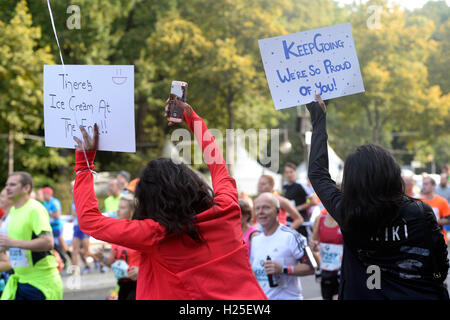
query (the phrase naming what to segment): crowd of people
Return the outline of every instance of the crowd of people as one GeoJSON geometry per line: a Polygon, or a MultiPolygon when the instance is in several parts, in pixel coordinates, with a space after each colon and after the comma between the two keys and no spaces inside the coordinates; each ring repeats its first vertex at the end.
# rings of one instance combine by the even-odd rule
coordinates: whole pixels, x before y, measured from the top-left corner
{"type": "Polygon", "coordinates": [[[445,282],[448,270],[446,225],[450,225],[450,192],[448,168],[444,167],[438,183],[430,176],[424,174],[420,188],[410,176],[402,177],[400,168],[388,151],[376,145],[363,145],[346,159],[342,185],[338,185],[329,177],[326,126],[326,103],[317,95],[317,101],[307,105],[311,115],[313,130],[309,168],[309,182],[303,183],[298,180],[295,163],[285,163],[283,170],[285,182],[281,190],[274,190],[274,179],[269,175],[262,175],[257,182],[258,194],[251,198],[244,192],[238,194],[235,181],[228,173],[222,154],[203,121],[186,102],[176,101],[184,111],[184,121],[196,136],[211,174],[212,188],[203,178],[183,164],[176,164],[169,159],[151,160],[133,181],[129,172],[121,171],[110,182],[103,208],[99,208],[93,185],[94,160],[99,138],[96,126],[92,138],[82,128],[83,142],[76,138],[77,145],[75,166],[76,178],[72,186],[74,198],[70,210],[73,233],[71,248],[64,242],[61,204],[50,187],[33,191],[33,178],[26,172],[11,173],[0,195],[0,284],[1,299],[31,300],[63,298],[62,271],[70,265],[71,272],[83,274],[93,272],[88,259],[92,259],[101,273],[107,267],[111,268],[117,280],[117,300],[154,299],[240,299],[303,300],[301,277],[315,274],[324,300],[341,299],[449,299],[445,282]],[[112,250],[90,250],[90,237],[109,243],[112,250]],[[373,265],[379,268],[380,278],[370,285],[368,271],[373,265]],[[202,132],[194,132],[195,122],[201,124],[202,132]]]}

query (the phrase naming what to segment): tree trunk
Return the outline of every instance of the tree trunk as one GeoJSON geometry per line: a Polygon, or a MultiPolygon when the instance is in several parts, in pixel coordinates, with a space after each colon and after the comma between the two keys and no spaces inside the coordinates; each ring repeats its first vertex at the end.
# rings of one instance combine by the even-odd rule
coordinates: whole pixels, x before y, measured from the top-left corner
{"type": "Polygon", "coordinates": [[[143,142],[144,140],[143,134],[144,132],[144,127],[143,122],[145,117],[146,111],[147,106],[145,102],[138,102],[136,121],[136,142],[143,142]]]}
{"type": "Polygon", "coordinates": [[[9,131],[8,142],[8,174],[11,174],[13,171],[14,173],[14,133],[13,129],[10,129],[9,131]]]}

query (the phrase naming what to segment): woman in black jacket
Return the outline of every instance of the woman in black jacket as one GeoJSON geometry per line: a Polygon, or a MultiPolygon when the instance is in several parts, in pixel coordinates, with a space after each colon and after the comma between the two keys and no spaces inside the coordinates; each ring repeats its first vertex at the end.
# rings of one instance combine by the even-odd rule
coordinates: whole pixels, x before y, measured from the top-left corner
{"type": "Polygon", "coordinates": [[[438,226],[432,210],[427,204],[407,196],[401,174],[401,169],[389,152],[380,146],[371,144],[361,146],[346,159],[341,190],[337,188],[328,171],[327,135],[326,126],[326,106],[319,95],[315,95],[317,101],[307,105],[311,118],[313,128],[308,176],[316,193],[327,210],[340,225],[343,235],[344,242],[339,299],[449,299],[448,292],[444,285],[449,267],[446,244],[438,226]]]}

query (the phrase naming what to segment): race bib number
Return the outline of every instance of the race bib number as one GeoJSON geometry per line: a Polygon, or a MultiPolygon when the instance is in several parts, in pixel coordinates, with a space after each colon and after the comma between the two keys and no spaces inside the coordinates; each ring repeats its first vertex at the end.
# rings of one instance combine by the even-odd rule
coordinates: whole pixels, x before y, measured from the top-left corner
{"type": "Polygon", "coordinates": [[[339,270],[341,266],[341,262],[343,251],[343,245],[336,244],[320,243],[321,268],[321,269],[329,271],[334,271],[339,270]]]}
{"type": "Polygon", "coordinates": [[[12,268],[23,267],[28,267],[29,263],[27,257],[26,250],[17,248],[10,248],[9,251],[9,257],[12,268]]]}
{"type": "Polygon", "coordinates": [[[112,271],[113,269],[114,274],[117,279],[126,278],[128,277],[128,271],[129,267],[125,260],[117,260],[111,265],[112,271]]]}

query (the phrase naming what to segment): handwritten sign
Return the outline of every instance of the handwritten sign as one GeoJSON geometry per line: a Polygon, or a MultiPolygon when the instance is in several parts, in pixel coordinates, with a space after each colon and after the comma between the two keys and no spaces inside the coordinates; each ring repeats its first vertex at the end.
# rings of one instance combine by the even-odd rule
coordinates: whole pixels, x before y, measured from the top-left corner
{"type": "Polygon", "coordinates": [[[134,66],[117,65],[113,66],[89,65],[44,65],[44,112],[45,146],[52,147],[75,148],[74,135],[82,140],[80,126],[84,127],[92,137],[93,127],[96,122],[99,128],[99,150],[110,151],[135,152],[134,103],[134,66]]]}
{"type": "Polygon", "coordinates": [[[276,37],[259,40],[259,45],[266,76],[276,110],[304,104],[314,101],[314,94],[319,93],[324,100],[359,93],[365,91],[360,71],[359,64],[349,23],[345,24],[276,37]]]}

